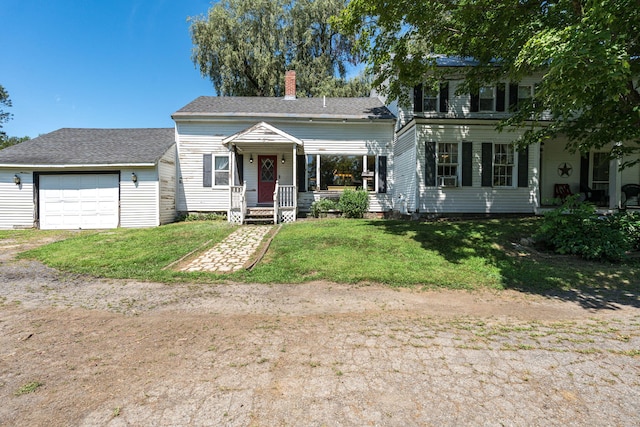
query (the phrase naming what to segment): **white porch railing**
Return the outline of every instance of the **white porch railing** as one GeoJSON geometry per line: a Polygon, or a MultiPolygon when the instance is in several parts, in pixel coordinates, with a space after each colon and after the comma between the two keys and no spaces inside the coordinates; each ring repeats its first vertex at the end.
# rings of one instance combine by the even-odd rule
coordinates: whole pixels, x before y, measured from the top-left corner
{"type": "Polygon", "coordinates": [[[230,186],[230,201],[228,215],[228,222],[240,224],[244,223],[245,214],[247,209],[246,194],[246,190],[247,186],[245,181],[242,186],[230,186]]]}
{"type": "Polygon", "coordinates": [[[292,222],[296,221],[297,213],[297,189],[295,185],[280,185],[277,180],[274,193],[274,223],[287,222],[292,222]]]}

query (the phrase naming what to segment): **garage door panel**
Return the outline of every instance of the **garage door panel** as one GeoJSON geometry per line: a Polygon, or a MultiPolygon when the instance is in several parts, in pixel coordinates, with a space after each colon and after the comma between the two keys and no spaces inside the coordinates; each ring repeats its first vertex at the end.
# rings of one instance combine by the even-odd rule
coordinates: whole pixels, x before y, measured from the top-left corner
{"type": "Polygon", "coordinates": [[[119,174],[69,174],[67,175],[41,175],[39,191],[40,205],[40,225],[42,229],[114,228],[118,226],[119,220],[119,174]]]}

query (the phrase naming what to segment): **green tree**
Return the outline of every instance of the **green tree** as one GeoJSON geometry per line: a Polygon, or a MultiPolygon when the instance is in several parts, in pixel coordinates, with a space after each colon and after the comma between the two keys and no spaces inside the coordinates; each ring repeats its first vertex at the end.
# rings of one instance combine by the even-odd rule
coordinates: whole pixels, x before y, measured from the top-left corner
{"type": "Polygon", "coordinates": [[[22,137],[10,137],[2,130],[3,124],[8,122],[12,118],[12,114],[4,110],[4,108],[12,107],[12,103],[8,93],[6,89],[0,84],[0,149],[23,142],[30,139],[28,136],[22,137]]]}
{"type": "Polygon", "coordinates": [[[16,137],[14,136],[8,137],[4,135],[0,136],[0,149],[1,149],[14,145],[18,144],[25,141],[30,140],[29,136],[20,137],[16,137]]]}
{"type": "Polygon", "coordinates": [[[284,92],[284,74],[288,68],[296,71],[298,93],[302,96],[367,96],[370,88],[367,80],[362,77],[346,81],[347,65],[357,63],[358,56],[352,53],[352,40],[339,33],[335,27],[329,23],[330,17],[339,13],[345,7],[345,0],[222,0],[210,8],[206,17],[202,16],[189,18],[191,25],[190,30],[193,43],[192,59],[202,76],[210,79],[216,92],[222,96],[282,96],[284,92]]]}
{"type": "Polygon", "coordinates": [[[8,108],[12,106],[12,103],[8,93],[4,87],[0,84],[0,138],[3,142],[6,136],[6,132],[2,131],[3,124],[8,122],[11,118],[12,114],[4,110],[8,108]]]}
{"type": "Polygon", "coordinates": [[[365,55],[376,78],[373,83],[390,96],[401,99],[407,88],[423,80],[425,75],[432,75],[434,79],[448,78],[447,71],[435,67],[436,54],[474,58],[479,65],[453,71],[464,75],[463,91],[502,80],[517,81],[527,75],[539,73],[542,79],[532,101],[502,125],[525,126],[529,118],[540,119],[543,111],[549,110],[556,120],[548,127],[529,127],[520,143],[528,144],[563,134],[569,137],[569,149],[585,152],[617,142],[625,142],[624,146],[615,145],[611,156],[640,152],[640,95],[637,78],[640,74],[640,5],[637,0],[436,0],[426,1],[404,0],[352,0],[341,15],[339,22],[344,33],[357,39],[357,48],[365,55]]]}

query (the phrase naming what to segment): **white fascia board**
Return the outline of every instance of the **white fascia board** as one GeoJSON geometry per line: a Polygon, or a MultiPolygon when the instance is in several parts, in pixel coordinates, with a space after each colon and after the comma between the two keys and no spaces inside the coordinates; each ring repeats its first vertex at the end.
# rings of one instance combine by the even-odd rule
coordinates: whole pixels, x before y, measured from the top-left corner
{"type": "Polygon", "coordinates": [[[91,168],[95,169],[112,168],[120,168],[155,167],[157,163],[125,163],[103,164],[75,164],[71,165],[31,164],[23,164],[11,163],[9,164],[0,164],[0,168],[10,168],[47,169],[54,169],[67,170],[84,168],[86,169],[91,168]]]}

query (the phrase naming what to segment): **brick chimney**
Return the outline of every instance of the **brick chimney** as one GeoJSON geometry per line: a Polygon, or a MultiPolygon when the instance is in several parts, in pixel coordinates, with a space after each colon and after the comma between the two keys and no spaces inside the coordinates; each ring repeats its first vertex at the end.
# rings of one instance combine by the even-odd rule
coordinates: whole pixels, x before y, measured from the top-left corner
{"type": "Polygon", "coordinates": [[[288,70],[285,74],[285,95],[284,100],[296,100],[296,74],[294,70],[288,70]]]}

